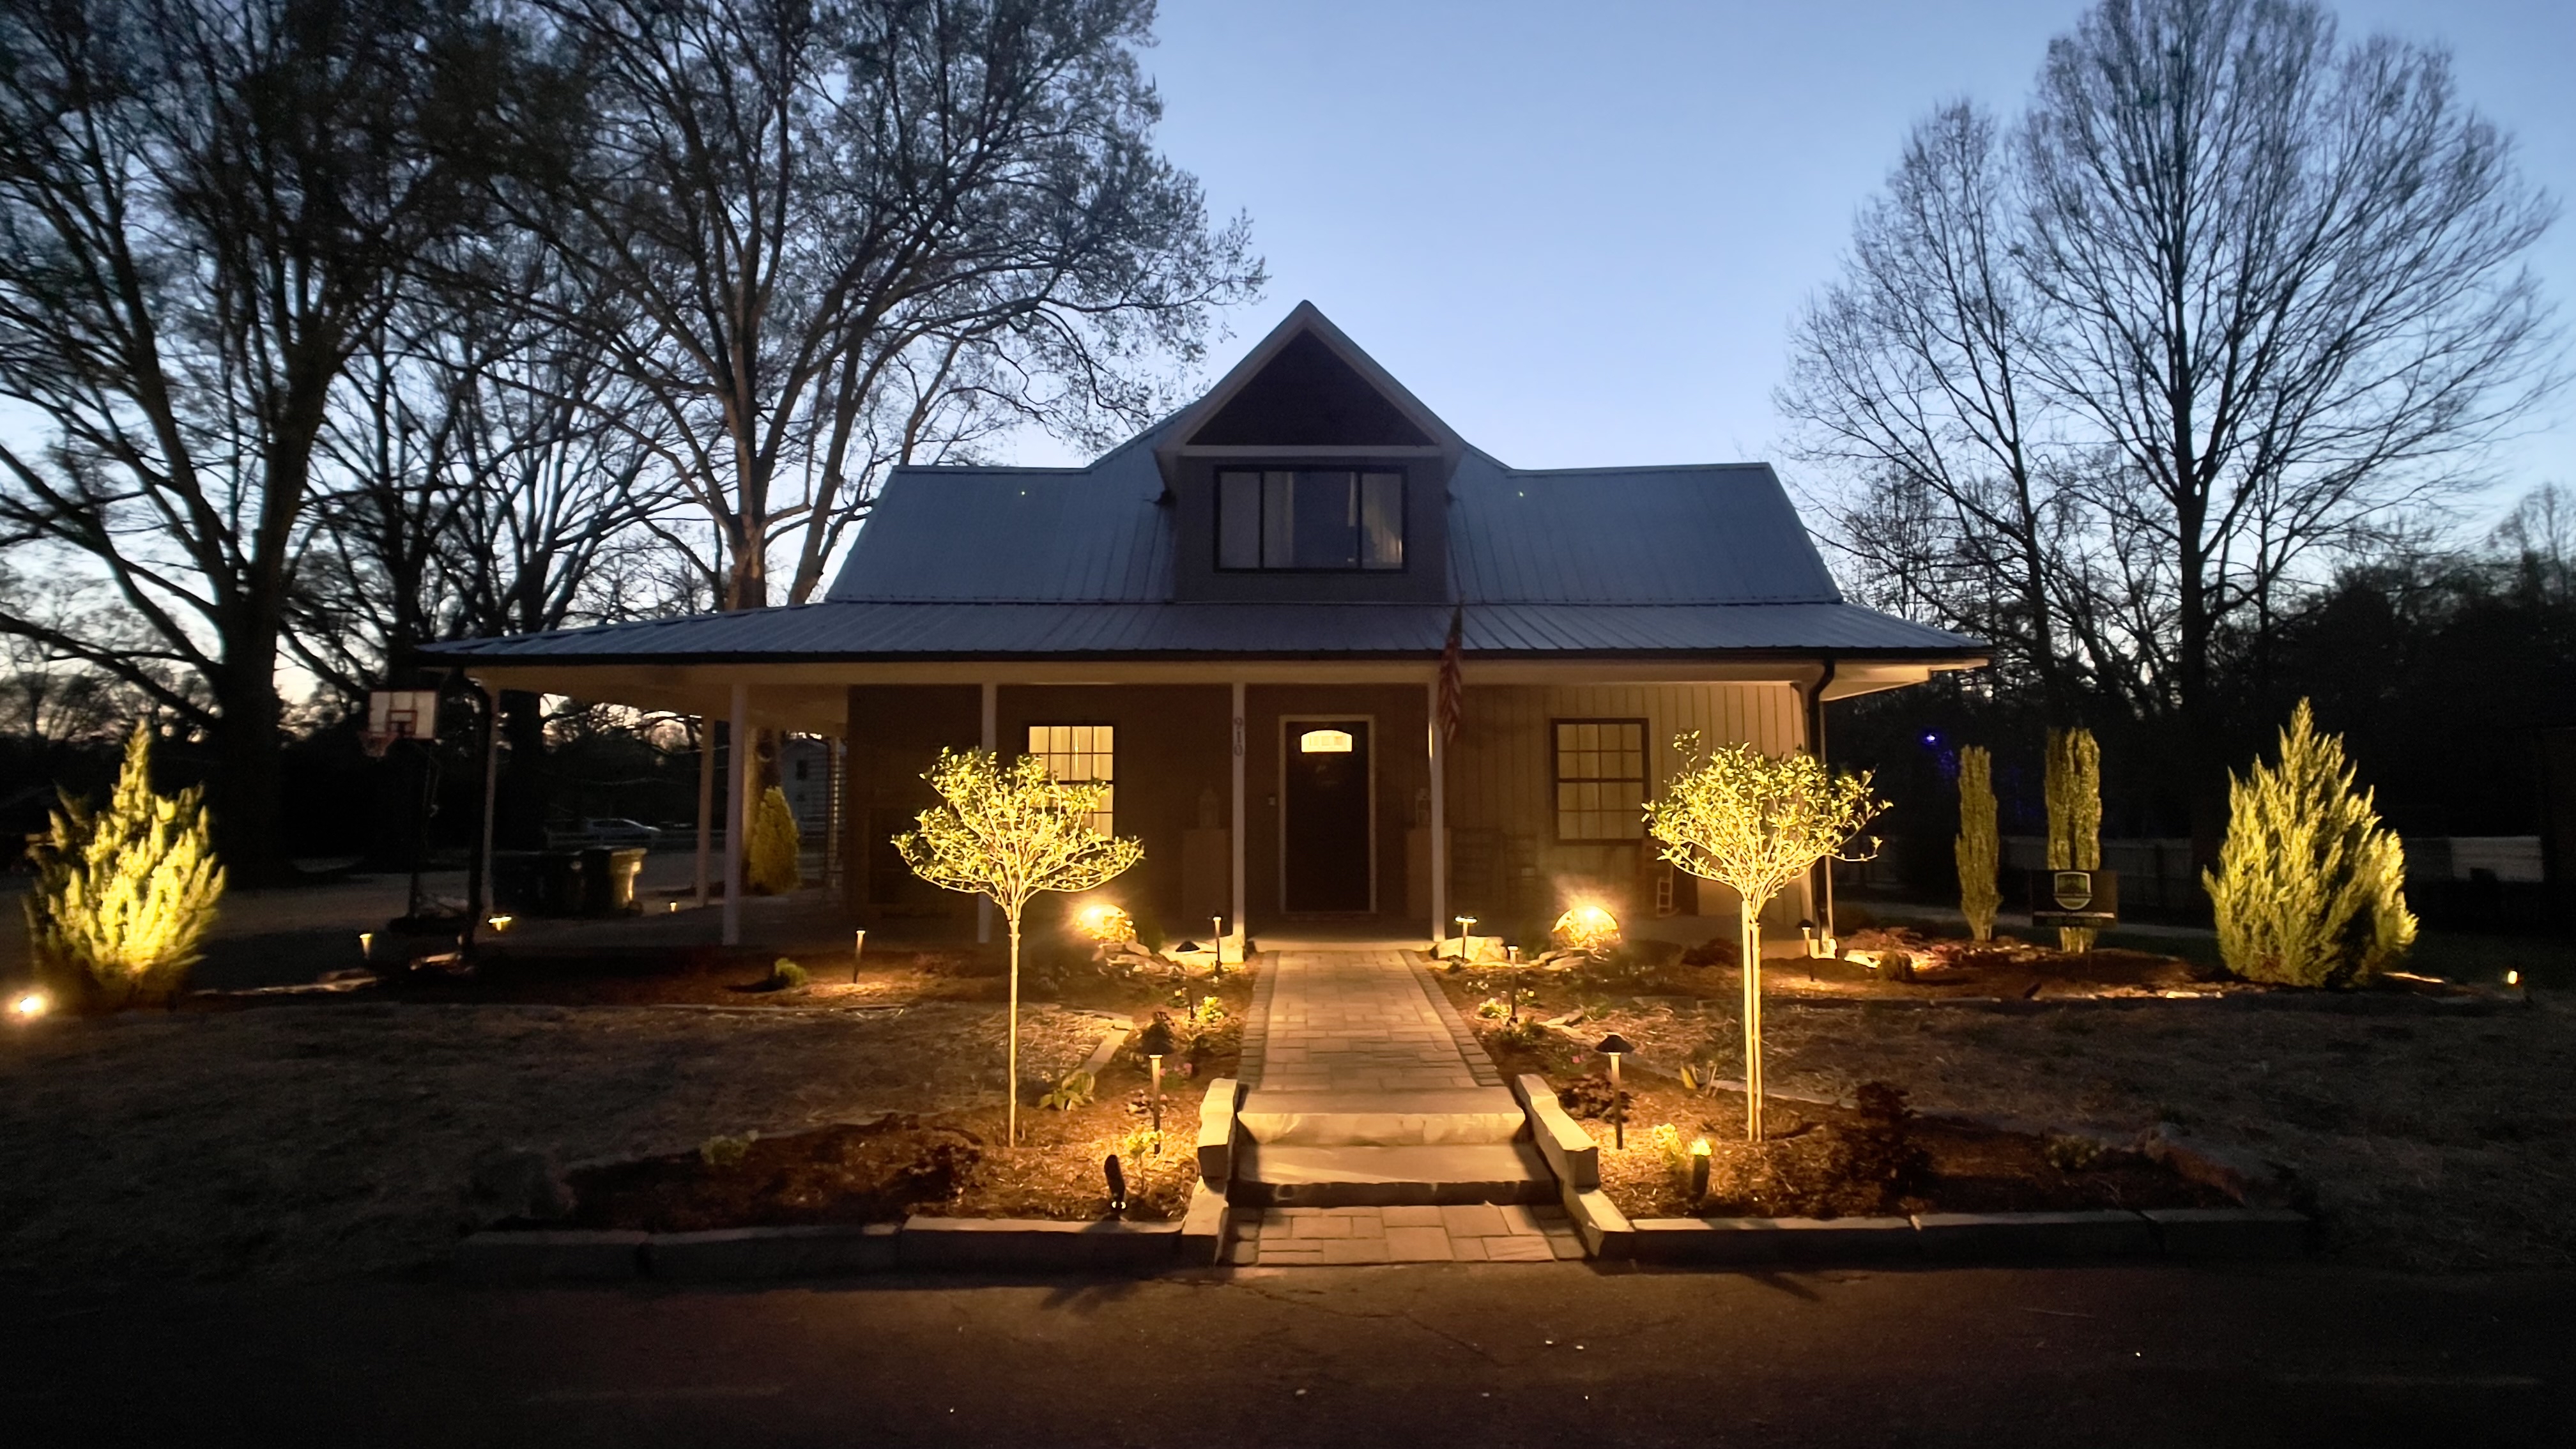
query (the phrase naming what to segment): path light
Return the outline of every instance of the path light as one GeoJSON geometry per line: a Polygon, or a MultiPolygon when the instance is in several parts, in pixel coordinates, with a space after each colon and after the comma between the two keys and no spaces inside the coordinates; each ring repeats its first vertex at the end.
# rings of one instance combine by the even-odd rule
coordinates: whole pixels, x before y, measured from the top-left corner
{"type": "Polygon", "coordinates": [[[854,986],[859,983],[860,963],[863,954],[866,931],[863,927],[854,932],[853,960],[851,981],[854,986]]]}
{"type": "Polygon", "coordinates": [[[362,960],[372,962],[372,945],[375,933],[371,932],[360,932],[358,938],[361,946],[362,960]]]}
{"type": "Polygon", "coordinates": [[[487,918],[486,924],[496,933],[505,932],[514,921],[514,916],[507,914],[496,914],[487,918]]]}
{"type": "Polygon", "coordinates": [[[46,1014],[51,1008],[50,998],[41,991],[28,991],[14,998],[10,1004],[10,1013],[13,1018],[22,1021],[31,1021],[46,1014]]]}
{"type": "Polygon", "coordinates": [[[1159,1140],[1160,1126],[1160,1106],[1163,1057],[1174,1050],[1174,1035],[1169,1019],[1162,1013],[1158,1012],[1139,1035],[1139,1049],[1149,1057],[1151,1076],[1151,1108],[1153,1129],[1159,1140]]]}
{"type": "Polygon", "coordinates": [[[675,899],[666,902],[666,913],[676,914],[679,908],[679,902],[675,899]]]}
{"type": "Polygon", "coordinates": [[[1610,1074],[1613,1091],[1612,1117],[1614,1124],[1614,1146],[1624,1151],[1624,1124],[1626,1109],[1621,1077],[1621,1056],[1634,1050],[1633,1045],[1623,1036],[1614,1031],[1603,1038],[1596,1046],[1596,1050],[1607,1056],[1610,1064],[1610,1074]]]}
{"type": "Polygon", "coordinates": [[[1127,1185],[1119,1156],[1113,1152],[1104,1159],[1104,1172],[1112,1214],[1123,1213],[1127,1198],[1127,1185]]]}
{"type": "Polygon", "coordinates": [[[1690,1194],[1694,1205],[1705,1199],[1708,1191],[1712,1161],[1712,1145],[1705,1136],[1695,1139],[1691,1145],[1690,1194]]]}
{"type": "Polygon", "coordinates": [[[1212,946],[1211,979],[1222,978],[1224,963],[1223,958],[1226,940],[1223,915],[1212,915],[1212,946]]]}

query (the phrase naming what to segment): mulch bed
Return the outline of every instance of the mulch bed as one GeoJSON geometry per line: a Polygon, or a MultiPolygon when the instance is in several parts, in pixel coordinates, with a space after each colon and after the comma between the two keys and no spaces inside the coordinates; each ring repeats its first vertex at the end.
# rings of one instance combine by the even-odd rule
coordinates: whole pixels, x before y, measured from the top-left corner
{"type": "Polygon", "coordinates": [[[1599,1146],[1604,1189],[1630,1217],[1728,1216],[1819,1217],[1938,1212],[1970,1213],[2237,1206],[2222,1193],[2179,1177],[2141,1153],[2074,1136],[2051,1138],[1938,1117],[1871,1115],[1849,1106],[1766,1103],[1764,1144],[1747,1143],[1741,1095],[1684,1090],[1677,1082],[1626,1072],[1629,1122],[1624,1150],[1614,1146],[1606,1080],[1596,1077],[1558,1083],[1589,1112],[1585,1125],[1599,1146]],[[1686,1159],[1677,1164],[1657,1142],[1659,1126],[1679,1149],[1702,1137],[1712,1146],[1708,1195],[1692,1200],[1686,1159]]]}
{"type": "Polygon", "coordinates": [[[1183,1050],[1166,1059],[1158,1138],[1154,1130],[1149,1067],[1130,1045],[1097,1076],[1091,1101],[1061,1110],[1021,1104],[1018,1144],[1009,1146],[1008,1118],[1001,1104],[919,1115],[895,1113],[863,1124],[837,1124],[784,1136],[712,1139],[699,1149],[582,1169],[571,1175],[578,1226],[664,1231],[891,1221],[910,1215],[1079,1221],[1116,1217],[1139,1222],[1171,1221],[1185,1214],[1197,1174],[1194,1146],[1206,1081],[1237,1071],[1252,975],[1238,970],[1219,985],[1190,984],[1197,998],[1214,995],[1229,1008],[1224,1022],[1196,1029],[1174,1015],[1183,1050]],[[1105,1165],[1111,1155],[1119,1157],[1126,1193],[1123,1210],[1113,1208],[1105,1165]]]}

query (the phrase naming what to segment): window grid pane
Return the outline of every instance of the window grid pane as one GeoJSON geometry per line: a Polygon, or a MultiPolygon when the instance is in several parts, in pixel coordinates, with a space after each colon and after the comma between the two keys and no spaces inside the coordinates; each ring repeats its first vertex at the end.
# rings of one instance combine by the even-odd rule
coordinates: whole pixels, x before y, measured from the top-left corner
{"type": "Polygon", "coordinates": [[[1028,730],[1028,753],[1042,761],[1052,779],[1106,785],[1100,808],[1091,815],[1092,827],[1105,835],[1114,834],[1114,725],[1031,725],[1028,730]]]}
{"type": "Polygon", "coordinates": [[[1553,729],[1558,839],[1569,841],[1621,841],[1643,839],[1642,807],[1646,798],[1644,732],[1643,720],[1557,721],[1553,729]]]}

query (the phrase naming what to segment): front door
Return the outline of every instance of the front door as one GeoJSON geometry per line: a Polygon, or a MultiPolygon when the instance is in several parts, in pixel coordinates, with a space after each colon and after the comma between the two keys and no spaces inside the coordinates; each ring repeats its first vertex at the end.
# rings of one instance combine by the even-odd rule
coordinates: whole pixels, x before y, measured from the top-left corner
{"type": "Polygon", "coordinates": [[[1297,720],[1286,723],[1284,811],[1284,909],[1293,913],[1366,913],[1374,908],[1372,889],[1370,728],[1367,720],[1297,720]]]}

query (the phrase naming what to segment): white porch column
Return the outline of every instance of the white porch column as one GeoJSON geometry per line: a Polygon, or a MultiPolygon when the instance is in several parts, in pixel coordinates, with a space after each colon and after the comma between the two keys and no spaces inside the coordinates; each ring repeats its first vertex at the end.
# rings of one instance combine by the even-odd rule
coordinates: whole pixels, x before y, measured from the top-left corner
{"type": "MultiPolygon", "coordinates": [[[[988,681],[981,685],[980,715],[981,745],[984,750],[998,754],[998,682],[988,681]]],[[[989,944],[993,939],[994,910],[991,898],[979,896],[977,902],[977,940],[979,944],[989,944]]]]}
{"type": "Polygon", "coordinates": [[[1429,867],[1430,871],[1431,937],[1435,951],[1445,936],[1449,921],[1445,805],[1445,743],[1440,726],[1440,682],[1436,675],[1426,689],[1429,774],[1429,867]]]}
{"type": "Polygon", "coordinates": [[[740,944],[742,899],[745,893],[745,840],[750,810],[748,795],[751,726],[747,682],[737,682],[732,685],[725,851],[725,895],[723,903],[721,942],[728,947],[740,944]]]}
{"type": "Polygon", "coordinates": [[[702,714],[697,721],[700,739],[695,862],[695,907],[702,909],[709,905],[712,827],[714,814],[715,760],[715,718],[702,714]]]}
{"type": "Polygon", "coordinates": [[[1231,713],[1230,746],[1231,807],[1229,830],[1231,933],[1237,943],[1246,941],[1247,856],[1246,767],[1247,731],[1245,681],[1237,680],[1230,684],[1231,713]]]}

